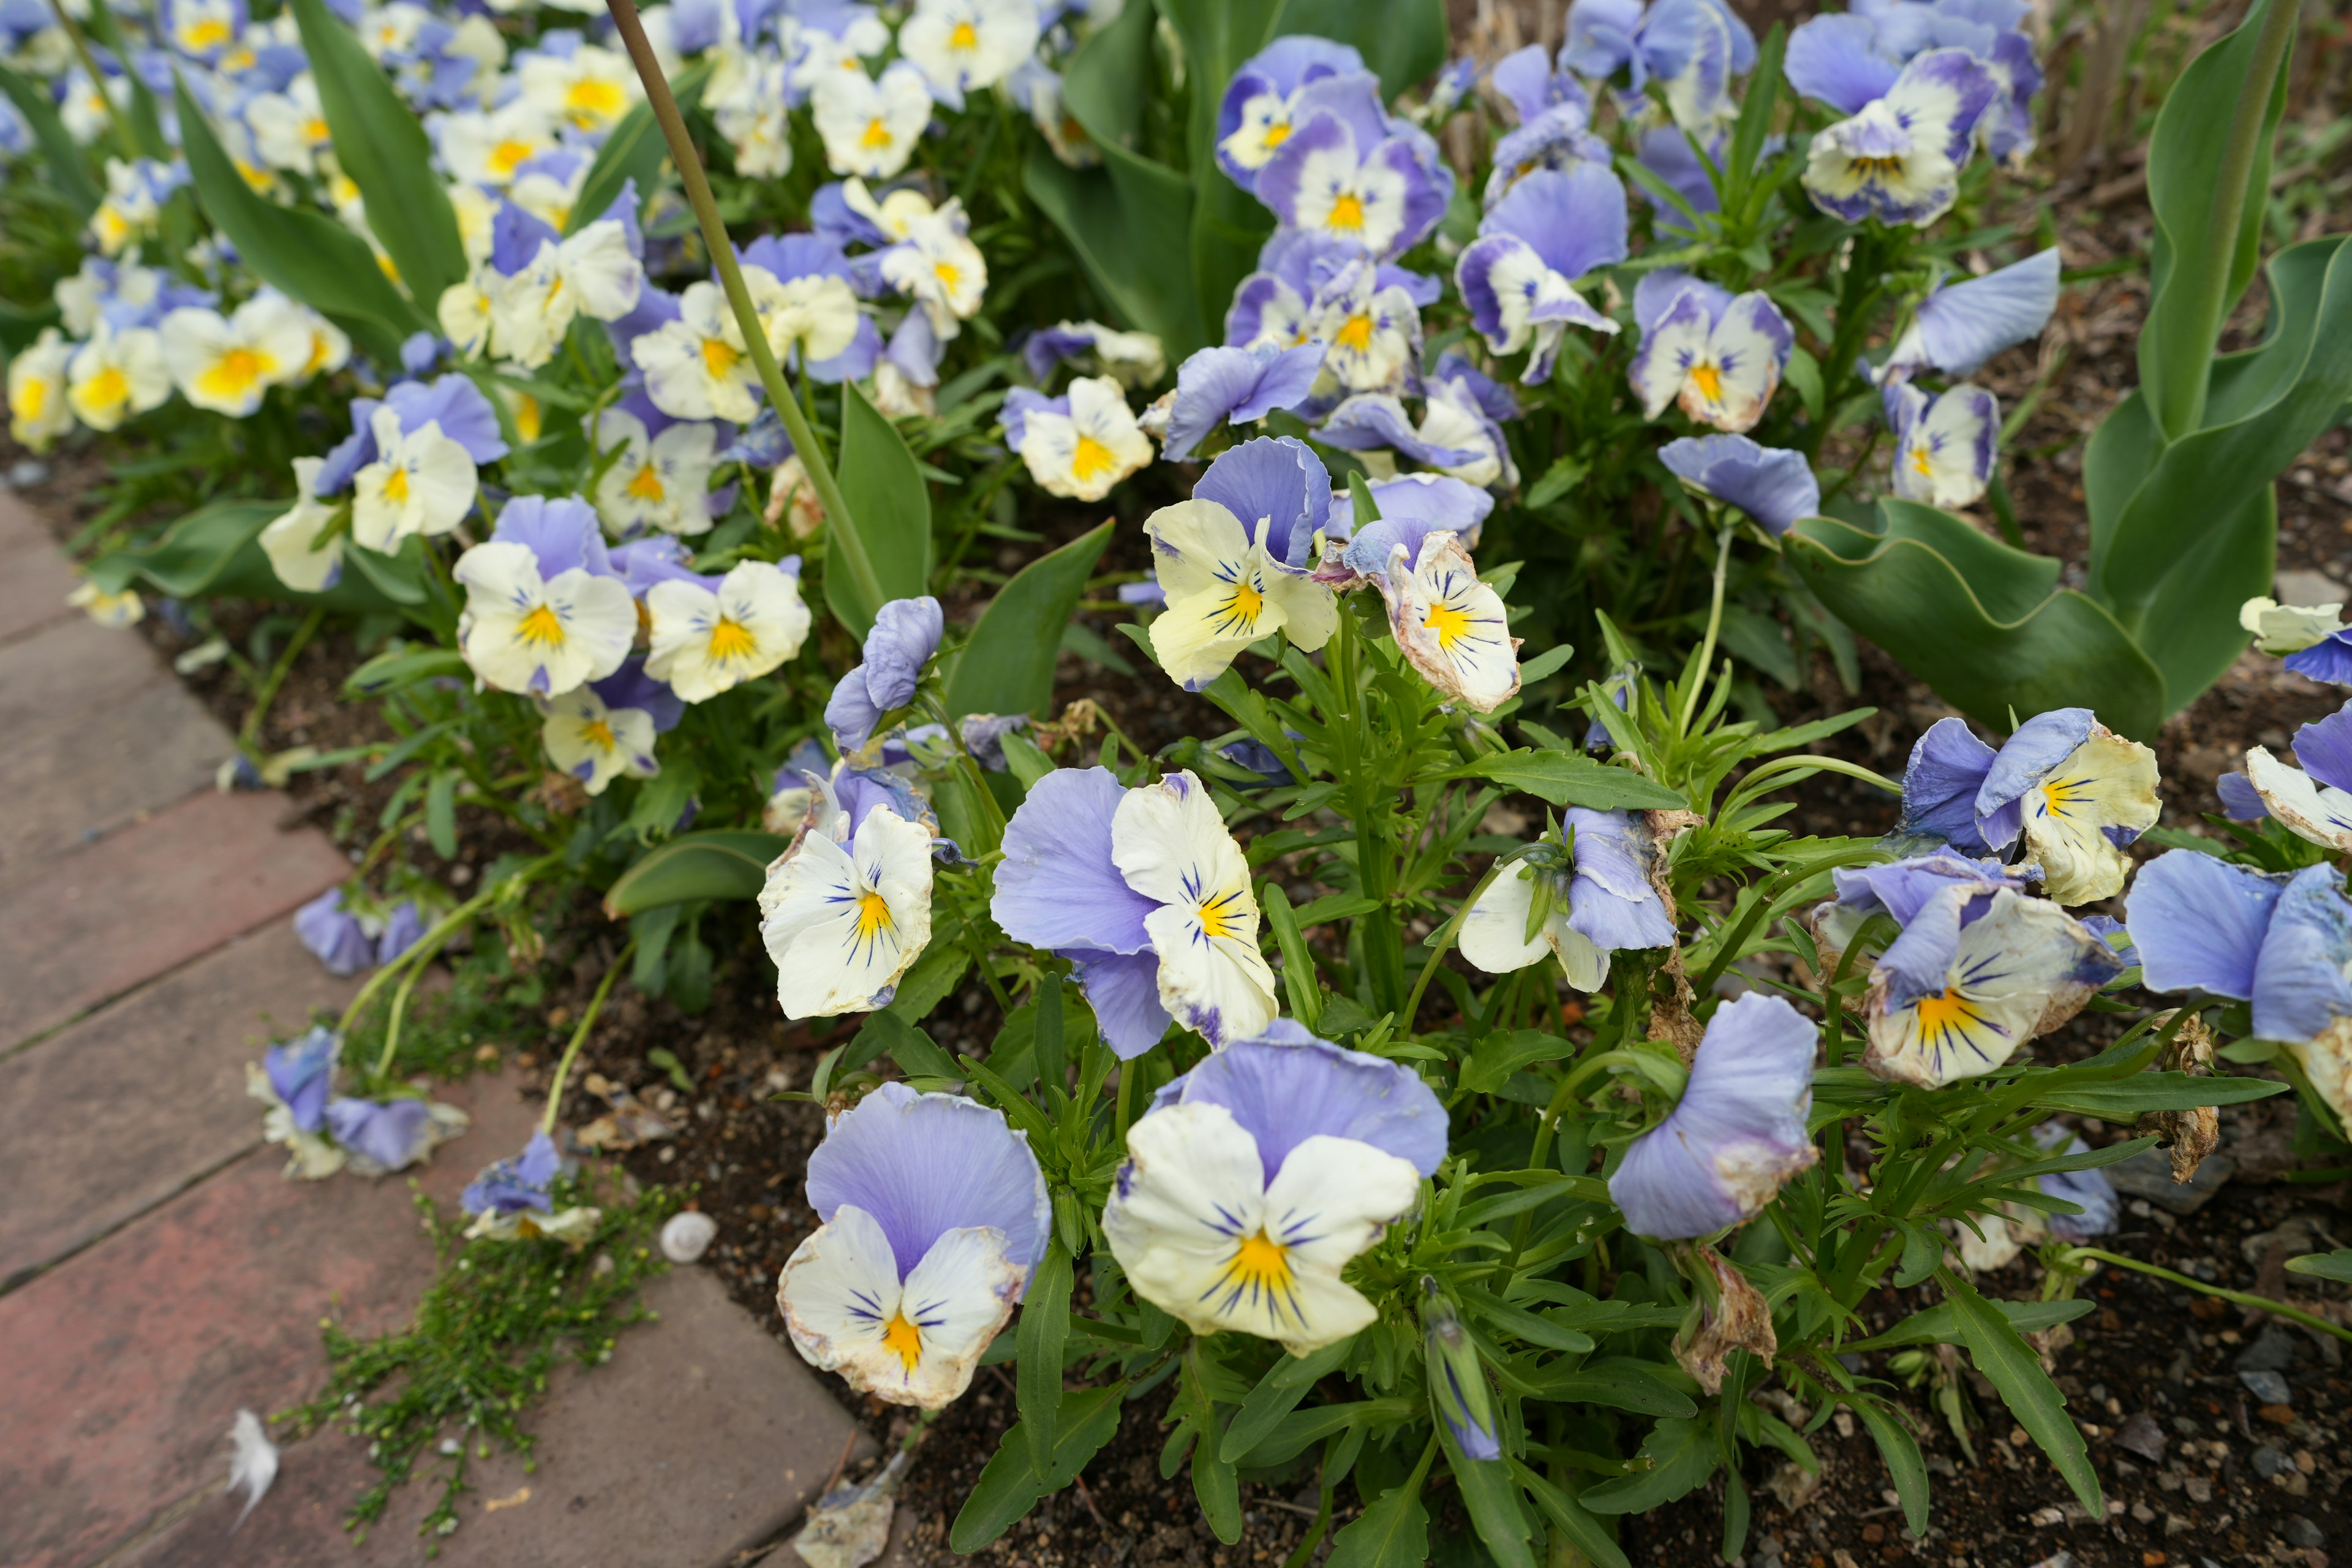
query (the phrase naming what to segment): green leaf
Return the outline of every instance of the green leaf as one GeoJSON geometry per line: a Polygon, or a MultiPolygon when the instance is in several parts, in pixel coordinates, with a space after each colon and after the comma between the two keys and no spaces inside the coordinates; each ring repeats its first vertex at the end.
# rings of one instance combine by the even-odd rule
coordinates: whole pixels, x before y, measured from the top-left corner
{"type": "Polygon", "coordinates": [[[908,1073],[951,1079],[961,1076],[953,1058],[924,1033],[887,1009],[868,1015],[851,1048],[857,1066],[887,1053],[908,1073]]]}
{"type": "Polygon", "coordinates": [[[1230,1546],[1240,1540],[1244,1523],[1238,1491],[1238,1479],[1234,1464],[1221,1458],[1222,1430],[1227,1419],[1223,1415],[1194,1447],[1192,1463],[1192,1478],[1195,1498],[1204,1519],[1219,1541],[1230,1546]]]}
{"type": "Polygon", "coordinates": [[[384,553],[354,545],[345,551],[344,563],[355,569],[353,576],[362,579],[392,603],[405,605],[424,605],[428,596],[423,554],[425,546],[421,535],[404,540],[394,553],[384,553]]]}
{"type": "Polygon", "coordinates": [[[1522,504],[1531,510],[1541,509],[1564,497],[1582,480],[1590,470],[1590,465],[1579,455],[1572,453],[1560,456],[1526,492],[1522,504]]]}
{"type": "Polygon", "coordinates": [[[2073,589],[2053,592],[2060,563],[2010,548],[1981,534],[1960,519],[1916,503],[1885,499],[1879,503],[1883,531],[1875,534],[1830,518],[1801,519],[1785,538],[1786,557],[1797,574],[1834,615],[1879,645],[1944,698],[1989,727],[2006,731],[2012,710],[2021,716],[2065,706],[2090,706],[2109,726],[2127,735],[2153,736],[2167,709],[2164,678],[2106,608],[2073,589]]]}
{"type": "Polygon", "coordinates": [[[1319,1379],[1343,1363],[1355,1341],[1352,1335],[1305,1358],[1286,1355],[1273,1364],[1244,1400],[1221,1439],[1220,1457],[1229,1463],[1236,1463],[1250,1454],[1296,1407],[1319,1379]]]}
{"type": "MultiPolygon", "coordinates": [[[[1856,1353],[1917,1344],[1962,1342],[1957,1315],[1948,1301],[1913,1313],[1883,1334],[1844,1343],[1843,1353],[1856,1353]]],[[[1998,1300],[1990,1302],[2020,1333],[2042,1331],[2088,1314],[2096,1304],[2084,1299],[2050,1301],[1998,1300]]]]}
{"type": "Polygon", "coordinates": [[[1482,1321],[1497,1327],[1528,1343],[1548,1349],[1584,1353],[1594,1349],[1594,1341],[1585,1332],[1556,1323],[1535,1312],[1510,1304],[1474,1287],[1457,1287],[1465,1311],[1482,1321]]]}
{"type": "Polygon", "coordinates": [[[104,592],[121,592],[139,578],[173,597],[191,599],[205,595],[228,574],[238,554],[254,544],[265,526],[289,508],[290,502],[233,501],[215,503],[185,515],[146,546],[112,552],[91,565],[90,577],[104,592]]]}
{"type": "Polygon", "coordinates": [[[946,941],[935,924],[932,942],[900,981],[898,991],[887,1010],[909,1024],[919,1024],[960,984],[971,961],[969,953],[961,945],[946,941]]]}
{"type": "Polygon", "coordinates": [[[407,334],[434,326],[384,276],[365,241],[326,214],[280,205],[251,190],[219,143],[203,112],[182,84],[176,93],[177,121],[194,190],[206,215],[258,278],[330,317],[381,363],[397,363],[400,343],[407,334]]]}
{"type": "Polygon", "coordinates": [[[1504,1459],[1473,1460],[1463,1453],[1449,1424],[1441,1417],[1434,1424],[1457,1488],[1478,1536],[1499,1568],[1535,1568],[1535,1558],[1528,1542],[1531,1528],[1518,1497],[1518,1489],[1510,1466],[1504,1459]]]}
{"type": "Polygon", "coordinates": [[[950,1547],[961,1555],[974,1552],[997,1540],[1044,1496],[1068,1485],[1117,1431],[1127,1385],[1123,1381],[1101,1388],[1073,1391],[1064,1395],[1056,1415],[1057,1434],[1050,1475],[1041,1479],[1031,1468],[1026,1433],[1019,1423],[1006,1432],[959,1512],[950,1532],[950,1547]]]}
{"type": "Polygon", "coordinates": [[[790,840],[775,834],[740,830],[711,830],[681,835],[638,858],[614,883],[604,898],[607,915],[616,919],[661,905],[694,900],[755,900],[765,884],[767,866],[786,849],[790,840]]]}
{"type": "MultiPolygon", "coordinates": [[[[564,230],[568,235],[604,216],[627,184],[634,181],[640,212],[658,185],[668,157],[667,145],[648,104],[641,101],[622,117],[606,135],[576,197],[564,230]]],[[[709,63],[691,64],[669,83],[682,113],[693,110],[710,72],[709,63]]]]}
{"type": "Polygon", "coordinates": [[[2011,1317],[1996,1310],[1968,1282],[1947,1268],[1937,1271],[1972,1363],[1994,1384],[2013,1416],[2048,1457],[2095,1519],[2105,1518],[2103,1495],[2081,1432],[2064,1413],[2065,1399],[2044,1371],[2037,1353],[2022,1340],[2011,1317]]]}
{"type": "Polygon", "coordinates": [[[863,639],[882,603],[927,593],[932,550],[929,494],[920,469],[899,433],[853,382],[842,383],[844,427],[838,458],[838,484],[849,518],[829,520],[836,552],[854,540],[870,562],[883,597],[870,605],[850,572],[838,560],[829,563],[824,578],[828,604],[853,635],[863,639]]]}
{"type": "Polygon", "coordinates": [[[51,97],[13,68],[0,66],[0,88],[31,128],[42,153],[42,173],[79,216],[87,219],[100,204],[102,193],[93,175],[88,155],[63,125],[51,97]]]}
{"type": "Polygon", "coordinates": [[[1508,788],[1528,793],[1557,806],[1576,805],[1598,810],[1686,808],[1688,803],[1676,792],[1639,773],[1573,752],[1518,750],[1486,755],[1454,770],[1444,777],[1485,777],[1508,788]]]}
{"type": "Polygon", "coordinates": [[[1917,1535],[1926,1533],[1929,1516],[1929,1481],[1918,1445],[1911,1434],[1888,1408],[1871,1399],[1848,1399],[1848,1405],[1861,1419],[1879,1447],[1895,1487],[1909,1531],[1917,1535]]]}
{"type": "Polygon", "coordinates": [[[1631,1568],[1629,1561],[1607,1530],[1576,1499],[1524,1464],[1515,1459],[1507,1461],[1524,1489],[1570,1543],[1603,1568],[1631,1568]]]}
{"type": "Polygon", "coordinates": [[[1323,997],[1311,954],[1285,889],[1270,879],[1262,889],[1261,903],[1268,928],[1273,932],[1283,957],[1282,982],[1294,1016],[1312,1032],[1318,1028],[1321,1020],[1323,997]]]}
{"type": "Polygon", "coordinates": [[[2296,10],[2298,0],[2260,0],[2241,26],[2193,59],[2168,94],[2150,135],[2147,165],[2148,199],[2156,221],[2150,257],[2150,302],[2137,342],[2141,385],[2160,408],[2160,428],[2176,439],[2203,423],[2206,375],[2223,319],[2252,279],[2258,254],[2274,133],[2285,103],[2284,54],[2263,79],[2254,79],[2263,55],[2264,25],[2277,9],[2296,10]],[[2257,143],[2249,164],[2233,171],[2227,167],[2233,118],[2258,96],[2263,100],[2257,143]],[[2226,225],[2233,230],[2232,242],[2216,256],[2216,230],[2226,225]]]}
{"type": "Polygon", "coordinates": [[[2284,1267],[2290,1272],[2352,1284],[2352,1249],[2341,1249],[2330,1253],[2306,1255],[2287,1260],[2284,1267]]]}
{"type": "Polygon", "coordinates": [[[1580,1493],[1580,1500],[1589,1511],[1604,1515],[1643,1511],[1683,1497],[1705,1482],[1714,1470],[1719,1457],[1713,1420],[1661,1418],[1641,1447],[1640,1458],[1650,1464],[1643,1472],[1607,1480],[1580,1493]]]}
{"type": "MultiPolygon", "coordinates": [[[[1364,5],[1361,0],[1286,0],[1268,36],[1312,35],[1352,45],[1361,53],[1368,67],[1380,76],[1383,98],[1391,99],[1433,74],[1445,63],[1447,38],[1445,6],[1438,0],[1385,0],[1380,5],[1364,5]]],[[[1216,95],[1222,99],[1224,82],[1219,79],[1216,95]]]]}
{"type": "Polygon", "coordinates": [[[1689,1418],[1696,1416],[1696,1402],[1656,1373],[1653,1364],[1632,1357],[1613,1356],[1592,1361],[1574,1370],[1539,1374],[1528,1380],[1541,1387],[1545,1398],[1565,1402],[1594,1404],[1655,1416],[1689,1418]]]}
{"type": "Polygon", "coordinates": [[[365,205],[375,216],[369,226],[398,270],[401,281],[428,314],[436,310],[444,290],[465,280],[468,270],[454,210],[433,164],[434,148],[421,123],[351,29],[329,11],[322,0],[290,0],[339,163],[359,188],[365,205]]]}
{"type": "Polygon", "coordinates": [[[1406,1480],[1383,1491],[1356,1520],[1338,1533],[1324,1568],[1422,1568],[1428,1559],[1427,1512],[1421,1500],[1422,1490],[1437,1446],[1433,1437],[1406,1480]]]}
{"type": "MultiPolygon", "coordinates": [[[[1092,283],[1125,326],[1158,334],[1172,355],[1187,353],[1208,342],[1188,262],[1192,192],[1189,181],[1165,167],[1118,149],[1108,150],[1105,167],[1081,171],[1065,166],[1042,143],[1033,148],[1024,170],[1024,190],[1062,232],[1092,283]]],[[[1125,14],[1150,15],[1140,5],[1125,14]]]]}
{"type": "Polygon", "coordinates": [[[1027,1432],[1030,1468],[1040,1478],[1051,1476],[1063,1388],[1063,1351],[1067,1339],[1073,1261],[1057,1237],[1051,1242],[1023,1298],[1018,1333],[1017,1395],[1022,1426],[1027,1432]]]}
{"type": "Polygon", "coordinates": [[[1064,629],[1068,626],[1097,562],[1109,542],[1114,524],[1107,522],[1027,564],[997,595],[982,615],[947,683],[948,717],[952,721],[972,713],[1036,713],[1051,702],[1054,671],[1064,629]]]}
{"type": "Polygon", "coordinates": [[[2205,1077],[2172,1072],[2144,1071],[2116,1081],[2057,1088],[2038,1096],[2030,1103],[2053,1110],[2095,1117],[2112,1121],[2130,1122],[2142,1112],[2240,1104],[2289,1091],[2290,1086],[2283,1082],[2242,1077],[2205,1077]]]}
{"type": "Polygon", "coordinates": [[[426,789],[425,816],[428,840],[433,849],[446,860],[455,858],[457,847],[455,816],[455,789],[459,776],[453,772],[443,771],[433,773],[426,789]]]}
{"type": "Polygon", "coordinates": [[[1538,1063],[1560,1060],[1574,1053],[1574,1045],[1541,1029],[1492,1033],[1479,1041],[1460,1070],[1459,1087],[1473,1092],[1491,1093],[1514,1074],[1538,1063]]]}
{"type": "Polygon", "coordinates": [[[1002,740],[1009,771],[1019,783],[1024,795],[1055,769],[1053,763],[1028,737],[1016,731],[1005,732],[1002,740]]]}

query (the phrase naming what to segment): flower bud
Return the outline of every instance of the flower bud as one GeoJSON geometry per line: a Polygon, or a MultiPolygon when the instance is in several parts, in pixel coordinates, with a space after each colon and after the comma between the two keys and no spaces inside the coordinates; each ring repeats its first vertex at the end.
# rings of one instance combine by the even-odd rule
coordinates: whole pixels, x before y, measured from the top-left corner
{"type": "Polygon", "coordinates": [[[1489,1388],[1476,1350],[1452,1307],[1431,1278],[1423,1278],[1427,1373],[1433,1406],[1445,1422],[1464,1457],[1475,1460],[1498,1459],[1502,1450],[1496,1433],[1489,1388]]]}

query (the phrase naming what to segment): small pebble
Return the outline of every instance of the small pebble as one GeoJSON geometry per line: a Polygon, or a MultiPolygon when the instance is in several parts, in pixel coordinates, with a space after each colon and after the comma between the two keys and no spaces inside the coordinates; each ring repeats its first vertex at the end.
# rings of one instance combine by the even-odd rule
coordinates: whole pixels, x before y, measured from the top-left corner
{"type": "Polygon", "coordinates": [[[2283,1532],[2291,1545],[2305,1548],[2323,1546],[2326,1542],[2326,1536],[2323,1531],[2308,1518],[2299,1515],[2291,1517],[2286,1521],[2283,1532]]]}
{"type": "Polygon", "coordinates": [[[2255,1449],[2252,1457],[2252,1467],[2259,1477],[2267,1481],[2290,1465],[2286,1458],[2277,1447],[2264,1446],[2255,1449]]]}
{"type": "Polygon", "coordinates": [[[689,1264],[698,1261],[709,1248],[717,1232],[717,1223],[708,1214],[688,1210],[672,1216],[665,1225],[660,1236],[660,1245],[665,1257],[674,1263],[689,1264]]]}
{"type": "Polygon", "coordinates": [[[2270,1370],[2242,1370],[2238,1374],[2244,1386],[2263,1405],[2292,1405],[2292,1394],[2287,1380],[2277,1372],[2270,1370]]]}

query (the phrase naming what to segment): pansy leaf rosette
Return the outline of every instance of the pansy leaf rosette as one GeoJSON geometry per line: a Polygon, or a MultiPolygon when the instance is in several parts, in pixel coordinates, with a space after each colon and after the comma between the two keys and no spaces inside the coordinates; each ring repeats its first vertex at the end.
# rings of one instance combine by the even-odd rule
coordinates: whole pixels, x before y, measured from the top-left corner
{"type": "Polygon", "coordinates": [[[853,1388],[894,1403],[936,1410],[967,1389],[981,1354],[1009,1320],[1047,1245],[1053,1210],[1045,1178],[1024,1136],[1008,1125],[1002,1112],[958,1095],[921,1094],[896,1082],[884,1084],[835,1120],[808,1163],[808,1198],[823,1224],[797,1247],[778,1279],[778,1302],[793,1344],[813,1365],[840,1373],[853,1388]]]}
{"type": "Polygon", "coordinates": [[[1275,1341],[1298,1357],[1346,1339],[1376,1320],[1375,1306],[1342,1278],[1343,1269],[1410,1210],[1446,1152],[1447,1118],[1435,1096],[1410,1068],[1315,1038],[1286,1019],[1255,1038],[1235,1041],[1160,1090],[1150,1112],[1135,1122],[1102,1222],[1111,1250],[1138,1294],[1202,1334],[1234,1330],[1275,1341]]]}
{"type": "Polygon", "coordinates": [[[1120,1059],[1133,1059],[1156,1046],[1173,1020],[1193,1029],[1213,1047],[1255,1036],[1274,1021],[1278,1006],[1274,975],[1258,948],[1260,915],[1245,859],[1206,787],[1190,770],[1168,773],[1156,784],[1128,790],[1105,768],[1055,770],[1036,781],[1007,826],[992,899],[991,914],[1008,936],[1069,960],[1106,1040],[1120,1059]]]}

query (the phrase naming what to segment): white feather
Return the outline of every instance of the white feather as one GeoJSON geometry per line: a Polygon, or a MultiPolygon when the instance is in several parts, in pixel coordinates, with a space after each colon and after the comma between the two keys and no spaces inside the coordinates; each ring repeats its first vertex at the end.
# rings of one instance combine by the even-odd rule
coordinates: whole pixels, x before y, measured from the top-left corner
{"type": "Polygon", "coordinates": [[[268,1436],[261,1420],[251,1410],[241,1409],[236,1413],[229,1436],[233,1446],[228,1489],[233,1492],[243,1487],[248,1494],[232,1531],[238,1527],[272,1485],[279,1468],[279,1449],[268,1436]]]}

